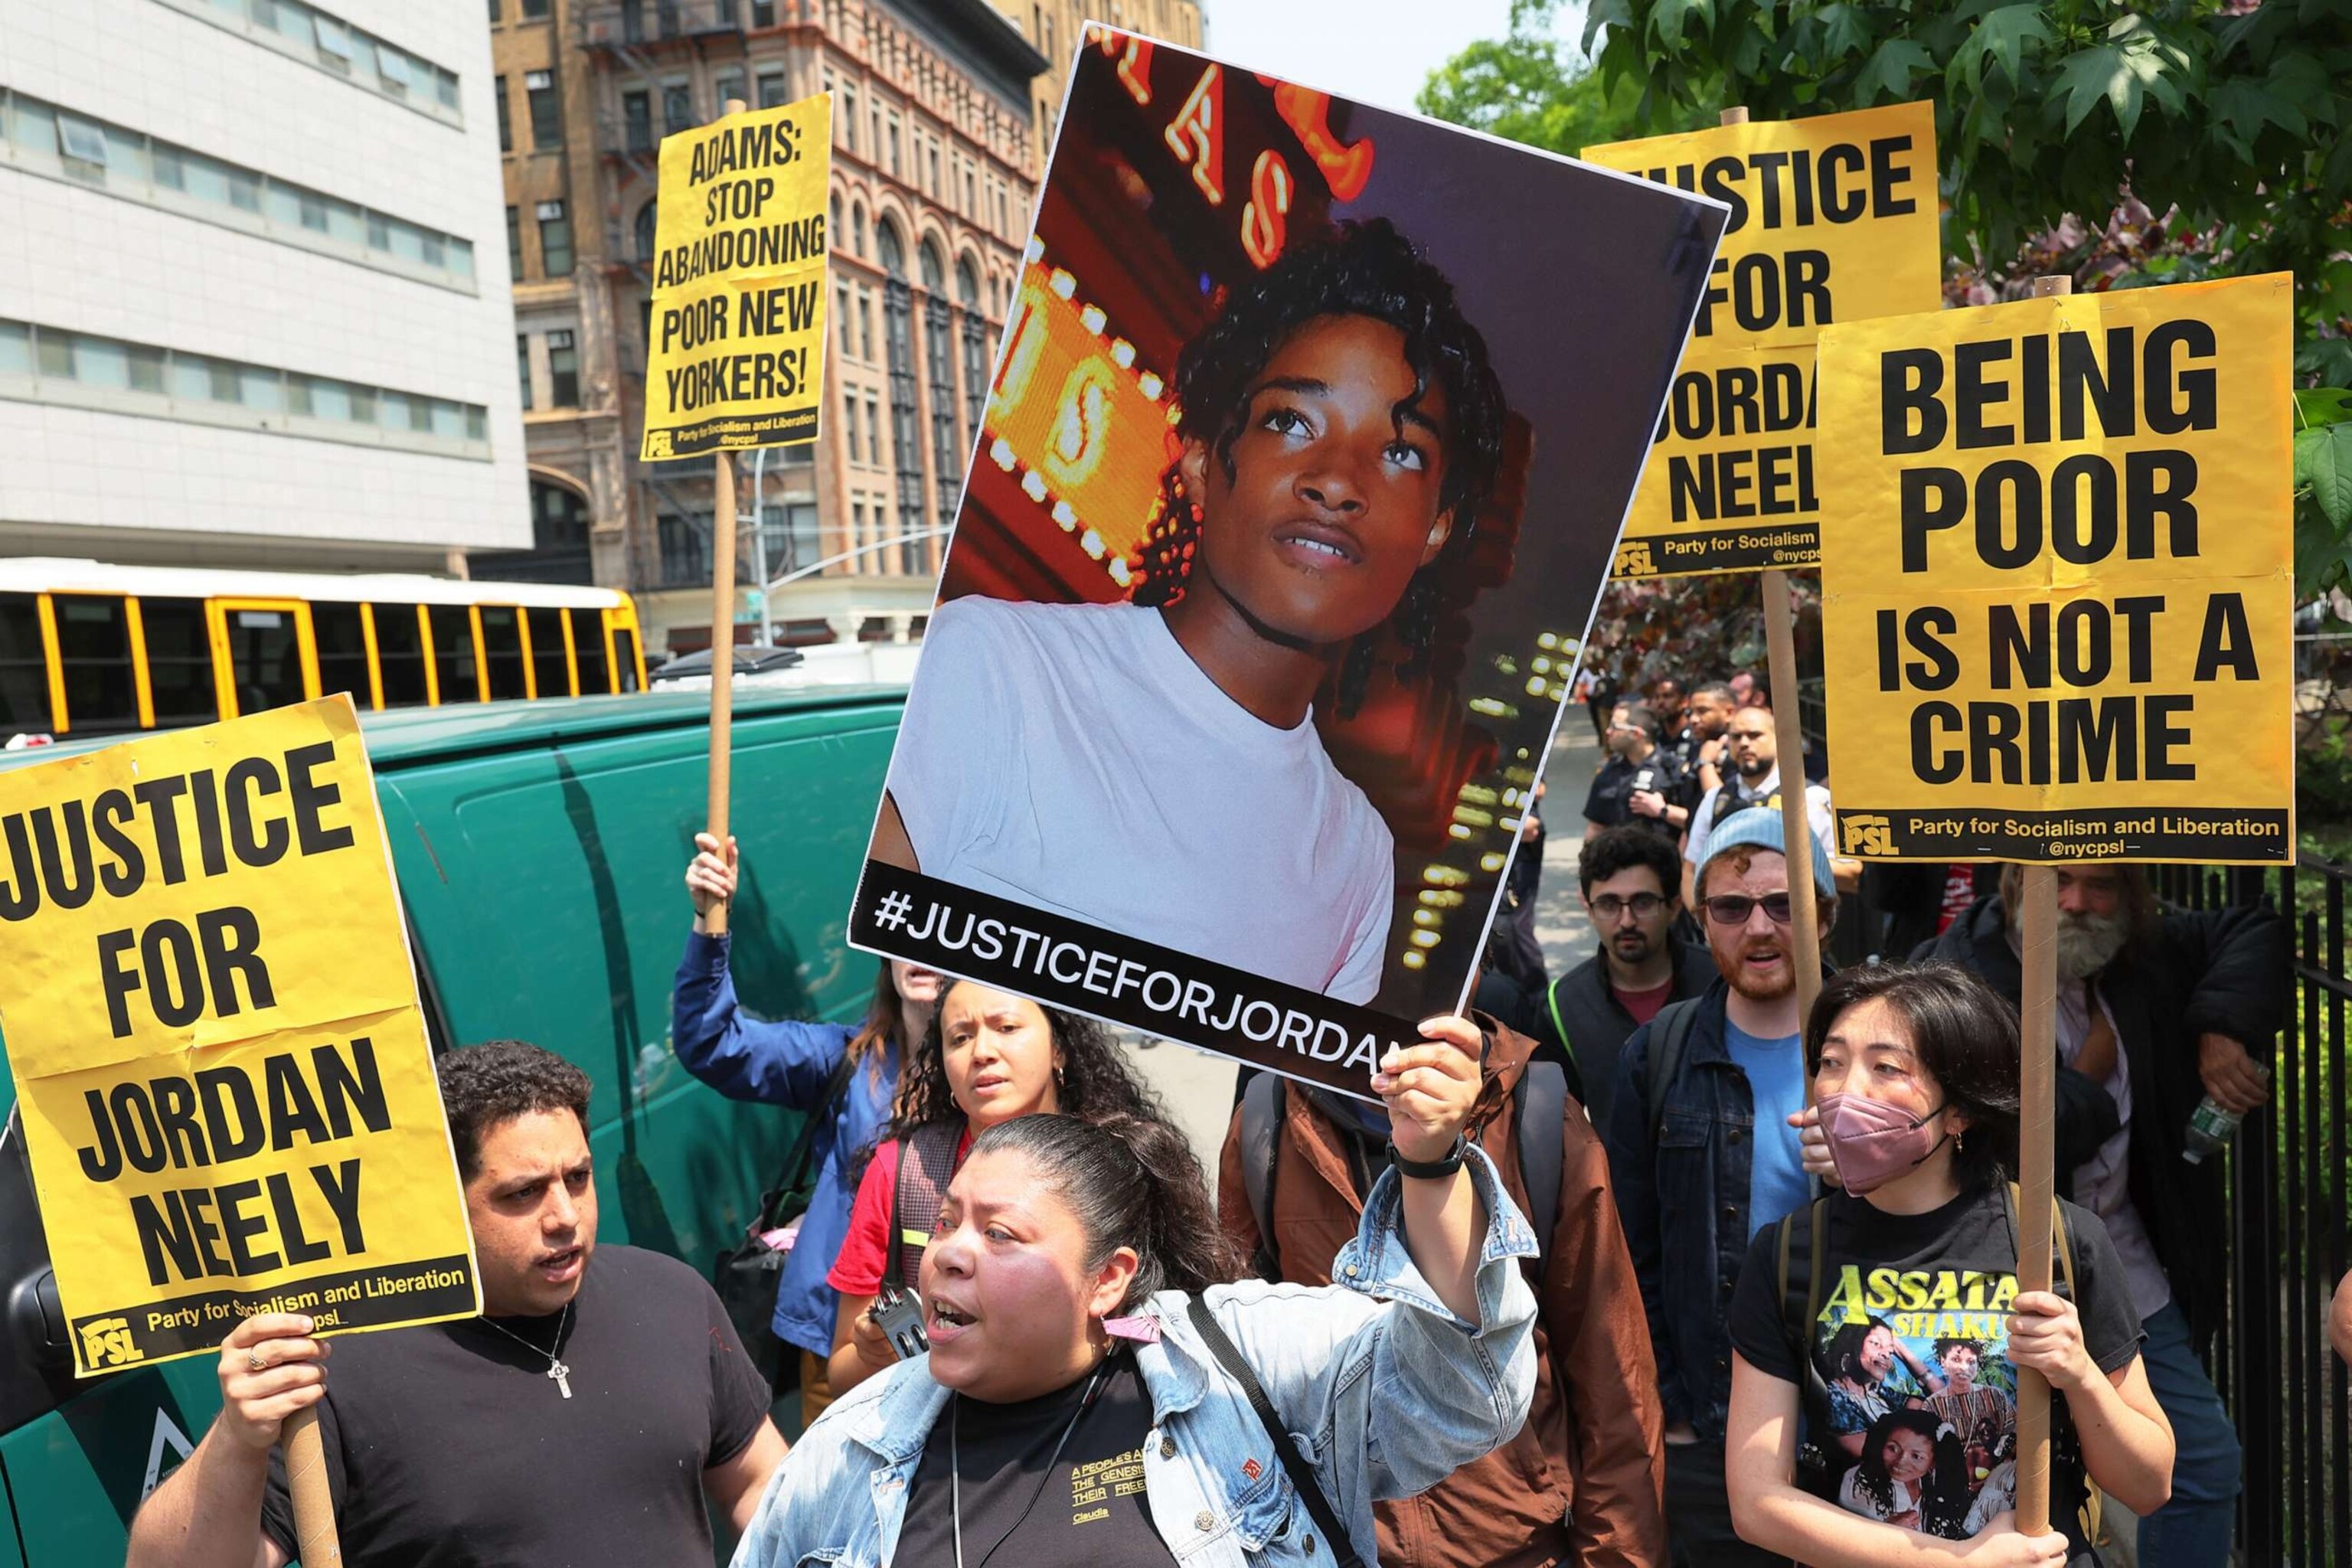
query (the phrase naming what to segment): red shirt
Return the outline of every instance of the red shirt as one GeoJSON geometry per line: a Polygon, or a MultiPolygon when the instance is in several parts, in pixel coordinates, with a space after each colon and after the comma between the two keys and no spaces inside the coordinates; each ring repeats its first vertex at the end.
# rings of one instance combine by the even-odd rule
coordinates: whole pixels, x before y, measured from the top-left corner
{"type": "Polygon", "coordinates": [[[1617,1000],[1635,1020],[1637,1026],[1649,1024],[1666,1002],[1674,987],[1674,980],[1671,976],[1667,981],[1654,988],[1639,991],[1632,991],[1611,987],[1617,1000]]]}
{"type": "MultiPolygon", "coordinates": [[[[878,1294],[887,1268],[888,1249],[897,1240],[888,1236],[891,1209],[895,1199],[900,1140],[889,1139],[877,1145],[856,1195],[845,1239],[826,1282],[847,1296],[871,1297],[878,1294]]],[[[928,1235],[929,1216],[906,1215],[907,1228],[928,1235]]],[[[969,1149],[971,1136],[968,1126],[955,1153],[958,1165],[969,1149]]],[[[919,1282],[908,1279],[910,1289],[919,1282]]]]}

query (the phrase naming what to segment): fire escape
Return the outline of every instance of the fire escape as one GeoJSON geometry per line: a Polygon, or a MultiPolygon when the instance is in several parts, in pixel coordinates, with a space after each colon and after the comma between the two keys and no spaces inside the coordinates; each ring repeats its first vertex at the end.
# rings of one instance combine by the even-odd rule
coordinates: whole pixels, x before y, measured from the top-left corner
{"type": "Polygon", "coordinates": [[[635,220],[656,193],[660,138],[716,117],[720,104],[696,110],[697,67],[707,62],[740,64],[748,83],[750,68],[744,12],[753,0],[601,0],[575,10],[580,45],[600,79],[596,100],[597,148],[610,192],[603,271],[620,379],[625,457],[634,515],[628,533],[629,585],[635,590],[708,586],[711,573],[711,488],[708,463],[645,464],[635,458],[643,421],[653,232],[635,220]]]}

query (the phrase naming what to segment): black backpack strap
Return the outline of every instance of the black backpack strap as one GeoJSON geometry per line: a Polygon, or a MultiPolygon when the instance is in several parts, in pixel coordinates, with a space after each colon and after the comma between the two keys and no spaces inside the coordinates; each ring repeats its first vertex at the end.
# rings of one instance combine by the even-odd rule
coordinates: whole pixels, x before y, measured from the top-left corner
{"type": "Polygon", "coordinates": [[[1827,1391],[1813,1353],[1813,1337],[1817,1331],[1825,1279],[1826,1249],[1823,1239],[1827,1220],[1827,1198],[1815,1198],[1809,1210],[1793,1211],[1777,1223],[1776,1250],[1784,1338],[1801,1369],[1800,1383],[1810,1396],[1809,1409],[1826,1404],[1827,1391]],[[1809,1221],[1807,1283],[1801,1315],[1791,1319],[1788,1310],[1794,1300],[1791,1273],[1793,1227],[1801,1213],[1809,1221]]]}
{"type": "Polygon", "coordinates": [[[1364,1568],[1318,1478],[1297,1449],[1291,1436],[1250,1365],[1201,1297],[1195,1294],[1188,1302],[1188,1318],[1223,1369],[1240,1385],[1274,1446],[1275,1454],[1312,1521],[1322,1532],[1341,1568],[1364,1568]]]}
{"type": "Polygon", "coordinates": [[[1652,1019],[1645,1085],[1650,1135],[1654,1146],[1659,1137],[1667,1097],[1703,998],[1688,998],[1665,1005],[1652,1019]]]}
{"type": "Polygon", "coordinates": [[[1282,1129],[1286,1117],[1286,1080],[1279,1073],[1261,1072],[1250,1080],[1244,1092],[1240,1136],[1241,1166],[1245,1196],[1258,1233],[1258,1247],[1252,1262],[1258,1276],[1271,1283],[1281,1279],[1279,1255],[1271,1229],[1282,1129]]]}
{"type": "Polygon", "coordinates": [[[1538,1274],[1550,1251],[1558,1218],[1564,1163],[1564,1123],[1567,1097],[1566,1076],[1557,1063],[1528,1061],[1517,1089],[1518,1159],[1532,1208],[1528,1217],[1535,1232],[1539,1252],[1534,1262],[1538,1274]]]}
{"type": "Polygon", "coordinates": [[[829,1077],[818,1106],[806,1115],[800,1133],[782,1166],[780,1178],[775,1187],[764,1195],[755,1233],[763,1234],[776,1226],[782,1204],[805,1182],[819,1129],[837,1117],[855,1065],[846,1050],[829,1077]]]}

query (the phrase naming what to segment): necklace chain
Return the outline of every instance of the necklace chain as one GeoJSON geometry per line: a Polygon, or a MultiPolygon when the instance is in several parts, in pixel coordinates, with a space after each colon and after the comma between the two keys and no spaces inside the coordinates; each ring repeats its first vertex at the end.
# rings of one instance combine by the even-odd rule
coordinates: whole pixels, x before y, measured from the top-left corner
{"type": "Polygon", "coordinates": [[[559,1357],[565,1341],[571,1319],[572,1303],[567,1300],[562,1310],[552,1349],[543,1349],[531,1341],[486,1316],[480,1320],[483,1323],[536,1353],[547,1356],[549,1363],[545,1376],[557,1384],[562,1398],[569,1400],[572,1395],[568,1380],[570,1369],[559,1357]]]}

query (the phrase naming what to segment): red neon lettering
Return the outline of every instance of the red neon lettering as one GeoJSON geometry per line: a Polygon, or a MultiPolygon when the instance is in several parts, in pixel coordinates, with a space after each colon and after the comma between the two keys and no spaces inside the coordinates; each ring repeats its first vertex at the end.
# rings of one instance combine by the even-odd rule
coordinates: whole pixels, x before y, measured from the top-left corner
{"type": "Polygon", "coordinates": [[[1268,268],[1282,252],[1286,232],[1286,216],[1292,201],[1293,179],[1285,161],[1272,148],[1260,153],[1253,169],[1251,182],[1252,195],[1242,214],[1242,244],[1251,261],[1261,269],[1268,268]]]}
{"type": "Polygon", "coordinates": [[[1282,82],[1275,87],[1274,100],[1278,114],[1296,134],[1329,186],[1333,201],[1349,202],[1360,194],[1368,181],[1374,161],[1374,144],[1369,136],[1351,144],[1341,144],[1328,125],[1330,95],[1282,82]]]}
{"type": "Polygon", "coordinates": [[[1222,77],[1218,65],[1209,65],[1164,133],[1164,141],[1180,160],[1190,165],[1192,180],[1212,205],[1222,205],[1222,77]]]}
{"type": "Polygon", "coordinates": [[[1154,47],[1150,40],[1126,35],[1123,53],[1118,47],[1121,35],[1107,34],[1099,41],[1105,55],[1118,55],[1116,75],[1135,103],[1147,107],[1152,100],[1149,79],[1154,47]]]}

